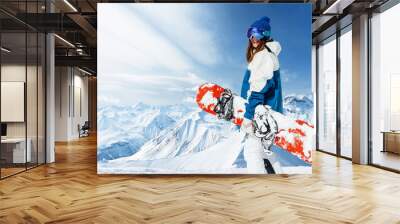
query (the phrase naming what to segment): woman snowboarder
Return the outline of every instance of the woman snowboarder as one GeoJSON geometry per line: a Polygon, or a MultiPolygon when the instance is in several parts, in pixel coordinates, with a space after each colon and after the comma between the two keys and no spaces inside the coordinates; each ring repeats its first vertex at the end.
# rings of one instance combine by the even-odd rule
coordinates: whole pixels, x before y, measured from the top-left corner
{"type": "Polygon", "coordinates": [[[241,92],[241,96],[247,100],[246,107],[245,117],[241,127],[247,134],[244,144],[244,156],[247,163],[247,168],[249,173],[280,173],[280,164],[275,155],[269,149],[265,150],[265,145],[262,144],[261,140],[254,135],[254,116],[257,106],[262,105],[268,105],[271,109],[283,113],[282,96],[282,92],[278,56],[281,50],[280,44],[271,38],[270,18],[266,17],[262,17],[251,25],[247,32],[247,38],[249,39],[246,57],[248,64],[243,80],[241,92]]]}

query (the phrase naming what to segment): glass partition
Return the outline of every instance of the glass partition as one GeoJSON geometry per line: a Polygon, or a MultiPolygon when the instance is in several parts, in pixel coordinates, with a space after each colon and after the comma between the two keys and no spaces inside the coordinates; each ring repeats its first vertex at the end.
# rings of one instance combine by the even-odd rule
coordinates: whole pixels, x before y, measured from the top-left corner
{"type": "Polygon", "coordinates": [[[46,81],[45,76],[45,69],[46,61],[45,63],[46,58],[45,45],[46,43],[45,34],[41,33],[38,33],[38,63],[37,67],[38,71],[37,78],[37,87],[38,93],[37,100],[38,103],[37,108],[37,126],[38,130],[37,137],[37,144],[38,150],[37,161],[39,165],[44,164],[46,159],[45,142],[45,103],[46,95],[45,97],[46,92],[45,90],[46,86],[45,81],[46,81]]]}
{"type": "Polygon", "coordinates": [[[400,171],[400,105],[399,101],[400,91],[400,66],[398,54],[400,50],[399,39],[400,41],[400,34],[396,28],[400,19],[400,3],[384,12],[373,16],[371,20],[372,57],[371,90],[371,133],[372,147],[371,162],[376,165],[400,171]]]}
{"type": "Polygon", "coordinates": [[[318,120],[318,149],[327,152],[336,154],[336,84],[336,36],[333,36],[319,45],[318,50],[318,120]]]}
{"type": "Polygon", "coordinates": [[[37,100],[38,96],[38,90],[37,86],[38,82],[38,47],[37,49],[38,41],[38,36],[36,32],[28,32],[27,35],[27,79],[26,83],[27,87],[27,96],[26,100],[27,108],[26,106],[27,114],[27,150],[30,151],[30,159],[27,164],[28,169],[37,165],[38,155],[38,143],[37,139],[38,125],[38,108],[38,104],[37,100]]]}
{"type": "Polygon", "coordinates": [[[342,31],[340,38],[340,151],[341,155],[348,158],[352,158],[352,36],[351,25],[342,31]]]}
{"type": "MultiPolygon", "coordinates": [[[[42,157],[43,150],[39,150],[39,138],[40,140],[39,129],[39,109],[43,102],[44,101],[39,102],[40,97],[39,90],[39,86],[43,89],[40,90],[43,92],[44,85],[39,85],[39,82],[43,80],[38,78],[40,77],[43,70],[42,69],[42,62],[44,53],[43,46],[44,35],[39,33],[39,31],[34,29],[27,29],[27,100],[27,141],[31,148],[31,162],[27,164],[28,168],[37,166],[39,163],[39,158],[42,157]]],[[[34,1],[32,2],[27,2],[26,12],[31,13],[43,13],[45,5],[43,1],[34,1]]],[[[39,23],[38,17],[34,17],[30,20],[35,24],[39,23]]],[[[44,148],[43,143],[40,146],[44,148]]],[[[40,119],[43,123],[44,119],[40,119]]]]}
{"type": "Polygon", "coordinates": [[[31,162],[31,152],[27,144],[26,137],[27,130],[26,121],[26,80],[27,70],[26,61],[27,57],[26,46],[26,32],[4,33],[1,34],[1,88],[1,122],[2,128],[1,151],[2,167],[1,174],[3,178],[25,170],[26,168],[26,162],[31,162]]]}
{"type": "MultiPolygon", "coordinates": [[[[0,45],[1,49],[0,60],[0,91],[1,95],[0,100],[1,141],[0,148],[0,177],[1,179],[37,166],[37,165],[45,163],[45,79],[45,64],[46,56],[45,47],[46,43],[45,34],[7,14],[0,12],[0,45]]],[[[1,1],[0,7],[6,7],[9,9],[15,9],[17,13],[44,13],[44,1],[11,1],[5,2],[1,1]]]]}

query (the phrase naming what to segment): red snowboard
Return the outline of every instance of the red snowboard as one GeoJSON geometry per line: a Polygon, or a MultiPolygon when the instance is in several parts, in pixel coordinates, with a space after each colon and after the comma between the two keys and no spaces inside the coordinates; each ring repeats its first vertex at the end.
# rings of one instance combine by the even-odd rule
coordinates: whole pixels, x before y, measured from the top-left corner
{"type": "MultiPolygon", "coordinates": [[[[314,127],[303,120],[294,120],[276,111],[270,110],[272,116],[276,122],[278,127],[278,133],[275,135],[274,144],[279,147],[287,151],[308,163],[312,163],[312,156],[311,156],[314,145],[314,127]]],[[[196,102],[202,110],[213,115],[217,115],[214,109],[217,104],[219,98],[225,89],[217,84],[209,83],[205,83],[199,87],[196,98],[196,102]]],[[[246,100],[234,94],[233,99],[233,117],[231,120],[234,124],[241,125],[244,117],[246,100]]]]}

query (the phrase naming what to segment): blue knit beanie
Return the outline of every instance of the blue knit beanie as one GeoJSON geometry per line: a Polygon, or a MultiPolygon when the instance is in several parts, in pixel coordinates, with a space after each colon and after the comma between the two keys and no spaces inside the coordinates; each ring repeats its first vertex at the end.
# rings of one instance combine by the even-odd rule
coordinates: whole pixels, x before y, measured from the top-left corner
{"type": "Polygon", "coordinates": [[[248,38],[251,38],[252,36],[259,40],[264,38],[269,39],[270,37],[271,32],[270,19],[266,16],[263,17],[257,20],[252,24],[248,30],[247,35],[248,38]]]}

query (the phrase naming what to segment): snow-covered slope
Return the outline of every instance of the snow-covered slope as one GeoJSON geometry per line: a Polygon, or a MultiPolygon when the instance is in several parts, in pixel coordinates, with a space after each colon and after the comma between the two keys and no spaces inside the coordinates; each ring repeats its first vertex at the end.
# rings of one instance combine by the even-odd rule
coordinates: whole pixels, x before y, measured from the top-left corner
{"type": "Polygon", "coordinates": [[[230,136],[209,148],[200,152],[187,154],[171,158],[166,158],[151,160],[136,160],[131,157],[122,158],[105,162],[98,165],[98,172],[103,174],[108,173],[164,173],[230,173],[247,172],[245,168],[237,168],[234,164],[235,161],[242,149],[241,143],[244,133],[242,132],[235,131],[233,132],[229,132],[230,136]]]}
{"type": "MultiPolygon", "coordinates": [[[[166,158],[150,160],[136,160],[131,157],[127,157],[98,163],[98,173],[103,174],[181,174],[187,173],[196,174],[245,174],[249,173],[245,165],[247,163],[243,161],[240,164],[244,163],[244,166],[237,164],[238,160],[243,160],[243,146],[242,141],[244,137],[244,132],[232,131],[228,137],[207,149],[200,152],[186,154],[171,158],[166,158]]],[[[311,166],[294,163],[290,165],[281,167],[283,173],[288,174],[311,174],[312,170],[311,166]]],[[[285,161],[280,162],[283,165],[285,161]]]]}
{"type": "Polygon", "coordinates": [[[227,138],[235,127],[228,122],[219,120],[201,110],[189,114],[186,119],[183,119],[174,126],[163,131],[156,137],[149,141],[140,148],[137,153],[133,155],[130,159],[137,160],[149,160],[167,158],[171,158],[183,155],[202,151],[227,138]]]}

